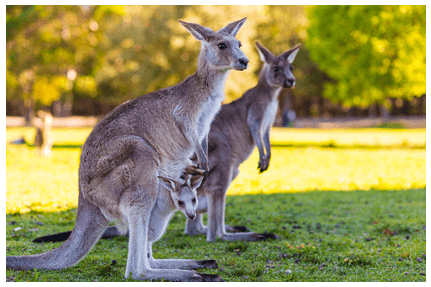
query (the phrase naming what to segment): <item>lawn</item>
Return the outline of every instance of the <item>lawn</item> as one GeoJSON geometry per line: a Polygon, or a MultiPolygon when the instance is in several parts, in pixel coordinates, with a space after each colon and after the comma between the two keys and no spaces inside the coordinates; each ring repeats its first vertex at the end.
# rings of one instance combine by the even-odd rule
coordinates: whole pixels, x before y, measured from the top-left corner
{"type": "MultiPolygon", "coordinates": [[[[200,270],[209,273],[216,273],[227,281],[426,281],[426,220],[425,129],[416,130],[362,129],[335,130],[289,129],[275,128],[272,135],[273,151],[269,170],[261,174],[257,172],[258,155],[256,151],[240,168],[241,173],[231,186],[227,200],[226,221],[232,225],[245,225],[255,231],[265,231],[277,233],[281,239],[262,242],[224,242],[218,239],[215,243],[206,243],[204,235],[192,237],[183,235],[184,219],[180,212],[175,215],[164,237],[153,246],[155,258],[175,258],[216,259],[221,270],[200,270]]],[[[55,146],[51,158],[37,158],[35,148],[27,145],[6,145],[6,225],[7,255],[40,253],[58,247],[59,243],[34,244],[30,241],[36,237],[73,228],[76,214],[78,173],[80,147],[91,129],[54,129],[55,146]]],[[[127,254],[127,238],[116,238],[111,240],[100,240],[89,254],[77,265],[60,271],[7,271],[7,277],[17,281],[123,281],[127,254]]],[[[34,135],[34,129],[26,128],[7,129],[6,138],[8,142],[23,135],[30,144],[34,135]]]]}

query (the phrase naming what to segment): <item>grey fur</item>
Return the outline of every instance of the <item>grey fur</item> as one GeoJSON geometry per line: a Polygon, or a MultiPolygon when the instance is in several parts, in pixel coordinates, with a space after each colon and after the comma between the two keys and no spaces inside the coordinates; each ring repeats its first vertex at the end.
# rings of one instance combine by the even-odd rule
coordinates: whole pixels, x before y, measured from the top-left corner
{"type": "Polygon", "coordinates": [[[224,240],[263,240],[269,238],[278,238],[273,234],[262,234],[250,232],[227,233],[226,231],[236,231],[234,227],[225,226],[225,199],[227,190],[231,182],[235,179],[239,172],[238,166],[249,157],[256,145],[259,152],[258,170],[262,172],[268,169],[271,156],[271,149],[269,137],[271,128],[275,118],[278,107],[278,96],[282,88],[294,87],[295,79],[290,68],[298,50],[298,45],[276,57],[267,49],[255,42],[264,64],[259,76],[258,84],[244,93],[241,98],[229,104],[223,106],[212,124],[208,139],[209,145],[209,154],[210,172],[207,179],[198,190],[199,203],[197,217],[194,221],[187,219],[185,230],[185,234],[207,234],[207,241],[214,241],[217,236],[224,240]],[[202,220],[202,213],[208,211],[208,225],[204,226],[202,220]],[[276,73],[273,68],[279,68],[276,73]]]}
{"type": "MultiPolygon", "coordinates": [[[[110,221],[117,221],[121,230],[129,229],[129,249],[125,276],[140,279],[164,279],[169,281],[218,280],[220,277],[204,276],[192,271],[169,269],[162,270],[163,264],[154,269],[148,257],[152,242],[162,235],[152,233],[151,226],[155,223],[165,224],[156,220],[153,214],[159,203],[167,200],[165,188],[160,188],[158,177],[170,178],[178,182],[187,166],[191,164],[190,157],[195,152],[200,169],[208,170],[208,161],[206,144],[209,127],[224,98],[223,88],[229,69],[244,70],[247,66],[248,60],[239,48],[238,41],[233,35],[225,32],[212,32],[209,28],[201,29],[193,23],[179,22],[195,35],[203,39],[196,72],[177,85],[153,92],[124,103],[116,108],[96,125],[83,146],[79,170],[79,199],[76,225],[71,235],[63,245],[56,249],[39,255],[23,256],[7,256],[5,267],[15,269],[61,269],[75,264],[87,253],[97,241],[110,221]],[[221,40],[228,45],[228,49],[217,48],[221,40]]],[[[227,25],[240,26],[245,22],[245,18],[227,25]]],[[[160,214],[164,213],[168,209],[161,209],[160,214]]]]}

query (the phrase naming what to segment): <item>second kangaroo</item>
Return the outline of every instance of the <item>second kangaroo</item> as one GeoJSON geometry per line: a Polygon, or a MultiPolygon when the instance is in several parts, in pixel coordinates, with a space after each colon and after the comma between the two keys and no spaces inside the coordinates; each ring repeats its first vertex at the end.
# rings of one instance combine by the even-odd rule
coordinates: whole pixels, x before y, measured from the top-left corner
{"type": "Polygon", "coordinates": [[[210,174],[198,190],[199,205],[197,211],[197,218],[193,220],[187,219],[185,233],[193,235],[203,233],[207,235],[207,241],[214,241],[217,236],[224,240],[262,240],[268,238],[277,238],[274,234],[262,234],[251,232],[226,233],[226,231],[241,231],[247,228],[236,228],[229,226],[225,226],[225,203],[226,193],[231,183],[239,173],[238,167],[249,157],[256,146],[259,152],[258,170],[262,172],[268,169],[271,157],[270,130],[274,122],[278,107],[278,96],[282,88],[292,88],[295,84],[295,78],[292,72],[293,68],[292,64],[299,50],[300,44],[275,57],[268,49],[256,42],[260,57],[264,64],[259,76],[257,85],[245,92],[241,98],[229,104],[223,106],[212,124],[208,139],[210,174]],[[208,211],[208,224],[204,227],[201,216],[204,211],[208,211]]]}

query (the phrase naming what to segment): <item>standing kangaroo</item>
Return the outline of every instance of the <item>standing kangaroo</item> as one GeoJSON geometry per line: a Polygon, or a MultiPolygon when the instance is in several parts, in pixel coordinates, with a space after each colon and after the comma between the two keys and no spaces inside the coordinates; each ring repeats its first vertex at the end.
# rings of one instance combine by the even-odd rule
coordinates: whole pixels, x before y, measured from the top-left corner
{"type": "Polygon", "coordinates": [[[26,256],[7,256],[6,267],[13,269],[62,269],[75,264],[87,254],[98,240],[110,221],[122,222],[129,229],[129,240],[127,264],[125,274],[126,279],[131,273],[132,279],[164,279],[170,281],[202,281],[207,280],[218,281],[221,277],[201,274],[194,271],[175,269],[179,268],[190,268],[180,261],[172,259],[166,263],[151,265],[151,243],[155,239],[150,227],[152,212],[165,185],[159,183],[158,177],[169,178],[179,182],[185,168],[191,164],[190,158],[195,152],[200,169],[208,171],[207,140],[210,125],[224,98],[224,85],[230,69],[243,70],[247,68],[248,59],[240,49],[241,44],[235,37],[246,18],[231,23],[217,32],[197,24],[179,21],[202,44],[196,72],[177,85],[153,92],[124,103],[116,108],[97,124],[83,145],[79,170],[79,197],[76,224],[69,238],[58,248],[42,254],[26,256]]]}
{"type": "Polygon", "coordinates": [[[185,233],[190,235],[207,234],[207,241],[214,241],[217,236],[224,240],[260,240],[268,238],[277,238],[274,234],[246,232],[227,233],[226,230],[235,232],[247,229],[243,227],[237,229],[230,226],[225,226],[225,200],[227,189],[239,173],[238,166],[249,157],[256,145],[259,152],[258,170],[262,172],[268,169],[271,156],[270,133],[278,108],[278,96],[282,88],[294,87],[295,79],[292,73],[292,64],[299,50],[300,44],[276,57],[266,48],[256,42],[260,57],[264,64],[259,76],[257,85],[245,92],[241,98],[229,104],[223,106],[212,124],[208,140],[210,171],[208,177],[198,190],[198,197],[199,201],[197,218],[193,220],[187,219],[185,233]],[[208,211],[208,225],[204,226],[202,220],[202,213],[208,211]]]}

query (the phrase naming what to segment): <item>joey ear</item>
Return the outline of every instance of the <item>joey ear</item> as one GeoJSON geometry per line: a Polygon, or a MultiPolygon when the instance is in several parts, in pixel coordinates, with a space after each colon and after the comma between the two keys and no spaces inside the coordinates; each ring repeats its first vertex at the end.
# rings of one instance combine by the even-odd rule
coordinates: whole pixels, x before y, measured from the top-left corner
{"type": "Polygon", "coordinates": [[[176,190],[176,182],[174,180],[160,176],[158,176],[158,177],[165,188],[171,191],[175,192],[176,190]]]}
{"type": "Polygon", "coordinates": [[[204,178],[204,175],[199,174],[197,175],[192,175],[190,179],[190,186],[193,190],[194,189],[198,188],[201,184],[204,178]]]}
{"type": "Polygon", "coordinates": [[[247,17],[244,18],[239,20],[231,23],[226,26],[218,31],[219,32],[224,31],[228,33],[234,37],[236,37],[237,34],[239,30],[245,22],[247,19],[247,17]]]}
{"type": "Polygon", "coordinates": [[[297,45],[283,53],[282,56],[284,58],[291,64],[294,60],[298,52],[301,45],[302,44],[297,44],[297,45]]]}
{"type": "Polygon", "coordinates": [[[267,63],[268,63],[275,59],[275,57],[268,49],[264,47],[257,41],[255,43],[258,49],[259,55],[261,60],[267,63]]]}
{"type": "Polygon", "coordinates": [[[200,41],[204,40],[208,42],[210,38],[210,37],[214,32],[209,28],[207,28],[195,23],[190,23],[180,20],[178,20],[180,24],[186,28],[194,37],[196,39],[200,41]]]}

